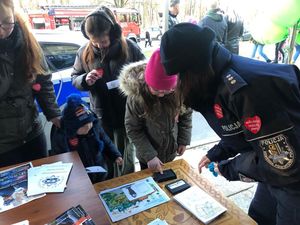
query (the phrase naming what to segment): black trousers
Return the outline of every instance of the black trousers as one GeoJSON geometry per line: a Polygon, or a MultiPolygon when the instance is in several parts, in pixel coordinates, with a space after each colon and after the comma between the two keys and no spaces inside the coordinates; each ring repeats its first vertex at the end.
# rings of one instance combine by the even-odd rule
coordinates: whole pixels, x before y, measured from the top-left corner
{"type": "Polygon", "coordinates": [[[41,158],[46,157],[47,157],[48,153],[47,154],[46,138],[44,133],[41,134],[35,138],[19,147],[9,151],[2,154],[0,154],[0,167],[8,166],[11,165],[23,162],[30,161],[41,158]]]}
{"type": "Polygon", "coordinates": [[[274,187],[265,184],[259,183],[254,197],[250,205],[248,214],[260,225],[299,225],[300,217],[300,189],[296,191],[283,188],[274,187]]]}

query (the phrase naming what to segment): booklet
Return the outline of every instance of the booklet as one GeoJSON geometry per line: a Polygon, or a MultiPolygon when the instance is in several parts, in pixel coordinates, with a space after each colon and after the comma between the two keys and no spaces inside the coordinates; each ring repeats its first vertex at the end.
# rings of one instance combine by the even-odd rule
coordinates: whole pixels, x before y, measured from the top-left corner
{"type": "Polygon", "coordinates": [[[192,187],[174,196],[174,199],[186,209],[190,212],[202,222],[205,224],[207,224],[214,220],[217,217],[223,213],[226,212],[227,209],[223,206],[217,201],[203,190],[196,186],[192,186],[192,187]]]}
{"type": "Polygon", "coordinates": [[[95,224],[92,219],[86,212],[82,207],[83,206],[79,205],[75,207],[73,207],[69,209],[59,216],[53,221],[47,224],[48,225],[91,225],[95,225],[95,224]]]}
{"type": "Polygon", "coordinates": [[[73,163],[69,163],[55,162],[57,163],[50,164],[46,164],[41,166],[30,168],[28,171],[28,188],[27,195],[30,196],[39,194],[43,193],[64,192],[73,163]]]}
{"type": "Polygon", "coordinates": [[[0,212],[2,212],[14,208],[18,206],[26,203],[38,198],[45,196],[43,193],[43,195],[27,196],[28,174],[28,169],[32,168],[32,163],[27,163],[22,165],[2,171],[0,171],[0,212]]]}
{"type": "Polygon", "coordinates": [[[99,196],[104,205],[105,208],[112,221],[115,222],[131,216],[148,209],[169,201],[170,200],[166,193],[159,187],[152,177],[148,177],[143,179],[127,184],[114,188],[105,190],[99,193],[99,196]]]}

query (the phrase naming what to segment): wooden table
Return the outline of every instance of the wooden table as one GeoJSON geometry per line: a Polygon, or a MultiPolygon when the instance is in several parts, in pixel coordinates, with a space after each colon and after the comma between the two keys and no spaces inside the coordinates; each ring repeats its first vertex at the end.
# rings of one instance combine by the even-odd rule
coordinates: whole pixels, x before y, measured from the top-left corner
{"type": "MultiPolygon", "coordinates": [[[[197,185],[217,200],[227,208],[227,212],[215,220],[210,225],[218,225],[222,224],[227,225],[253,225],[257,223],[253,220],[230,200],[213,187],[211,183],[200,175],[199,175],[197,171],[193,170],[185,160],[181,159],[165,164],[164,169],[172,168],[175,172],[178,179],[183,179],[191,185],[197,185]]],[[[183,225],[191,225],[202,224],[199,220],[183,208],[172,199],[171,201],[140,213],[128,218],[112,224],[127,225],[145,225],[157,218],[166,220],[169,225],[174,225],[178,224],[183,225]]],[[[149,169],[109,180],[95,184],[94,185],[96,192],[98,193],[103,190],[121,185],[153,175],[149,169]]],[[[172,181],[168,181],[159,184],[162,189],[171,197],[173,196],[164,188],[165,184],[172,181]]]]}
{"type": "Polygon", "coordinates": [[[30,225],[43,225],[50,222],[62,213],[72,207],[81,204],[86,211],[90,215],[97,225],[105,225],[110,224],[109,220],[106,216],[105,210],[91,183],[77,152],[70,152],[33,161],[32,162],[34,166],[60,161],[65,162],[72,162],[73,165],[69,179],[64,193],[50,193],[43,197],[30,202],[13,209],[0,213],[0,225],[7,225],[29,219],[30,225]]]}

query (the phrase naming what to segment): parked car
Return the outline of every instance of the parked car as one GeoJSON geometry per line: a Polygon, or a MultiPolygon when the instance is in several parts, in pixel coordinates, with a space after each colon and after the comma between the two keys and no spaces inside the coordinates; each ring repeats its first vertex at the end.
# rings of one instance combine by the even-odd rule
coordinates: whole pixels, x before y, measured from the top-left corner
{"type": "MultiPolygon", "coordinates": [[[[88,102],[88,93],[79,91],[72,85],[71,80],[71,75],[72,69],[76,56],[76,54],[81,45],[82,45],[88,41],[82,36],[81,32],[69,31],[41,30],[35,30],[33,32],[41,47],[45,56],[47,63],[52,74],[52,82],[53,82],[58,104],[60,107],[62,109],[66,101],[66,97],[72,93],[77,93],[81,95],[88,102]]],[[[45,117],[41,112],[40,116],[43,122],[46,135],[47,139],[47,146],[50,150],[50,135],[51,131],[52,123],[48,122],[45,117]]]]}

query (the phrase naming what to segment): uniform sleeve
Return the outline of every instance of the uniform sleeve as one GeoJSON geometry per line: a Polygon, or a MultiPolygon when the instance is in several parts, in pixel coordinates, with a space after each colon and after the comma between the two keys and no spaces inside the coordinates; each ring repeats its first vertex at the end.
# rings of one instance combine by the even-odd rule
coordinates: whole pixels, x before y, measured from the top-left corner
{"type": "Polygon", "coordinates": [[[243,134],[238,134],[237,136],[228,138],[226,137],[222,137],[221,141],[216,145],[208,151],[207,156],[211,161],[216,162],[220,162],[223,160],[225,160],[236,156],[237,154],[246,152],[250,151],[254,151],[251,145],[244,140],[243,134]]]}
{"type": "Polygon", "coordinates": [[[243,153],[230,160],[222,161],[219,165],[219,169],[222,175],[229,180],[240,180],[244,181],[244,179],[249,180],[263,182],[276,186],[285,186],[292,185],[300,182],[299,167],[299,161],[296,157],[295,150],[300,147],[298,139],[296,138],[295,131],[293,129],[264,138],[258,140],[252,141],[251,145],[256,151],[243,153]]]}
{"type": "Polygon", "coordinates": [[[92,86],[88,86],[85,80],[86,80],[87,73],[84,69],[83,65],[82,64],[81,55],[83,51],[83,47],[79,49],[76,55],[75,61],[73,66],[73,70],[71,74],[72,79],[72,83],[74,87],[81,91],[89,91],[92,86]]]}
{"type": "MultiPolygon", "coordinates": [[[[35,96],[37,101],[48,121],[52,119],[61,115],[61,112],[59,108],[56,100],[56,96],[54,90],[53,84],[51,80],[52,76],[53,75],[50,74],[46,75],[38,75],[36,78],[36,84],[40,84],[40,90],[34,92],[34,96],[35,96]]],[[[44,62],[45,64],[46,66],[46,62],[44,62]]],[[[48,68],[45,69],[48,70],[48,68]]]]}
{"type": "Polygon", "coordinates": [[[139,110],[137,105],[136,102],[131,98],[133,97],[128,97],[127,99],[125,117],[125,127],[129,138],[135,146],[136,148],[138,158],[142,158],[145,162],[147,162],[152,159],[158,155],[157,152],[151,144],[146,134],[144,119],[141,117],[142,113],[142,110],[139,110]]]}
{"type": "Polygon", "coordinates": [[[178,140],[177,138],[178,145],[182,145],[186,146],[190,144],[191,139],[192,125],[192,109],[188,108],[183,114],[179,116],[178,125],[178,140]]]}
{"type": "Polygon", "coordinates": [[[300,146],[296,124],[297,115],[292,113],[298,111],[292,107],[300,104],[299,89],[295,82],[290,82],[279,80],[274,80],[273,88],[266,86],[262,88],[265,93],[258,96],[259,90],[252,88],[251,93],[246,89],[233,97],[233,112],[235,113],[242,125],[244,138],[250,144],[253,149],[253,153],[242,154],[226,164],[227,169],[224,167],[220,170],[222,174],[229,168],[241,174],[259,181],[265,182],[272,185],[279,186],[285,186],[300,181],[300,161],[298,157],[300,146]],[[279,86],[279,89],[274,88],[279,86]]]}
{"type": "Polygon", "coordinates": [[[115,160],[119,157],[123,157],[117,148],[106,133],[105,132],[103,128],[99,126],[99,132],[100,140],[102,140],[103,141],[105,146],[104,149],[105,153],[111,160],[115,160]]]}

